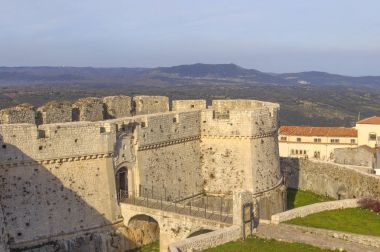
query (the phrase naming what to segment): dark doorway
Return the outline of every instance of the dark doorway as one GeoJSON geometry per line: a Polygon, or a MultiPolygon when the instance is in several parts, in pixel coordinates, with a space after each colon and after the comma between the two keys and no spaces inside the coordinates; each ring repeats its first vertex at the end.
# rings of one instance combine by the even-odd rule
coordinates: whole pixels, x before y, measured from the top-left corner
{"type": "Polygon", "coordinates": [[[123,167],[119,169],[116,174],[116,182],[117,192],[119,196],[119,200],[124,197],[124,198],[128,197],[128,173],[127,168],[123,167]]]}

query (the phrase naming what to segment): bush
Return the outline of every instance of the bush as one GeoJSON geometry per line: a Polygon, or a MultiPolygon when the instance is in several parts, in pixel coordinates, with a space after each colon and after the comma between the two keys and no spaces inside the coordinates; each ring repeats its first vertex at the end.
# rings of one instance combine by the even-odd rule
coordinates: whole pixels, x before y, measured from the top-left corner
{"type": "Polygon", "coordinates": [[[374,212],[379,213],[380,213],[380,200],[369,198],[364,198],[360,200],[359,201],[359,205],[363,208],[368,209],[374,212]]]}

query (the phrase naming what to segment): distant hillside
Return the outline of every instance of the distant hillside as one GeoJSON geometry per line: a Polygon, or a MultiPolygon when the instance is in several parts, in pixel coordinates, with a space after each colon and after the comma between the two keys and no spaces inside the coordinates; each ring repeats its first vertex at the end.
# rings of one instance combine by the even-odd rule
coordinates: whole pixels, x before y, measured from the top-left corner
{"type": "Polygon", "coordinates": [[[144,85],[142,86],[159,85],[194,84],[198,85],[207,84],[218,84],[270,85],[297,85],[328,86],[367,87],[380,89],[380,76],[351,77],[314,71],[308,72],[276,74],[262,72],[254,69],[248,69],[232,64],[199,64],[183,65],[170,67],[148,68],[103,68],[81,67],[0,67],[0,86],[17,85],[40,84],[83,84],[95,86],[117,86],[144,85]]]}

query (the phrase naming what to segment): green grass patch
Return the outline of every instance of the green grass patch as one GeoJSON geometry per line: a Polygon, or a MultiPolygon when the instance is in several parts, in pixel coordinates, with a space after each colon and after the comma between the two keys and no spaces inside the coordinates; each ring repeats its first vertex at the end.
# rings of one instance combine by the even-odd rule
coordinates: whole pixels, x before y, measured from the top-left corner
{"type": "Polygon", "coordinates": [[[330,250],[323,249],[313,246],[307,244],[299,243],[292,243],[274,240],[272,239],[265,239],[254,237],[255,238],[250,238],[243,241],[242,240],[238,241],[230,242],[217,247],[204,250],[204,252],[253,252],[251,251],[260,252],[304,252],[306,251],[311,252],[334,251],[330,250]]]}
{"type": "Polygon", "coordinates": [[[286,223],[311,227],[333,230],[354,233],[368,235],[380,236],[380,214],[372,212],[370,210],[359,208],[349,208],[345,209],[342,209],[326,211],[309,215],[308,216],[287,221],[286,223]]]}
{"type": "Polygon", "coordinates": [[[155,242],[142,246],[142,247],[131,250],[128,250],[128,252],[159,252],[159,241],[155,241],[155,242]]]}
{"type": "Polygon", "coordinates": [[[299,190],[288,188],[287,191],[287,210],[308,205],[321,202],[330,201],[334,200],[334,199],[327,196],[319,195],[312,192],[299,190]]]}

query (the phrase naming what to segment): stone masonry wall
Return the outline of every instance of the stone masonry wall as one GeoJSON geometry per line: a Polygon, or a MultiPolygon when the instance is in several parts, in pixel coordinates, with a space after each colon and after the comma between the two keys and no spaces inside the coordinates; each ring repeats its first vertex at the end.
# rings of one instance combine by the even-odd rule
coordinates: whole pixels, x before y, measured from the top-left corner
{"type": "Polygon", "coordinates": [[[99,121],[103,120],[103,104],[101,99],[100,98],[90,97],[86,97],[88,98],[84,98],[80,99],[73,104],[73,121],[99,121]]]}
{"type": "Polygon", "coordinates": [[[84,229],[99,227],[113,223],[118,219],[119,211],[116,200],[116,193],[112,159],[110,154],[113,150],[114,129],[107,128],[107,123],[76,122],[78,123],[53,124],[41,125],[37,131],[36,125],[26,124],[0,125],[0,177],[1,181],[0,188],[1,194],[0,203],[4,213],[5,232],[12,244],[45,238],[55,235],[77,232],[84,229]]]}
{"type": "Polygon", "coordinates": [[[180,110],[199,109],[206,109],[206,100],[174,100],[172,103],[172,110],[175,111],[180,110]]]}
{"type": "Polygon", "coordinates": [[[180,196],[187,196],[202,190],[202,181],[200,173],[200,149],[199,145],[200,131],[200,115],[199,111],[188,112],[173,112],[156,115],[142,116],[145,120],[138,132],[138,147],[137,160],[140,182],[143,185],[149,188],[153,185],[156,195],[163,195],[166,187],[166,195],[172,199],[180,196]]]}
{"type": "Polygon", "coordinates": [[[202,172],[205,180],[206,190],[222,193],[226,192],[230,193],[237,188],[242,188],[252,192],[256,192],[264,190],[276,184],[281,177],[279,168],[278,145],[276,138],[277,122],[277,111],[274,115],[266,108],[256,109],[243,111],[233,110],[224,111],[207,109],[202,111],[202,121],[201,125],[202,139],[201,149],[202,155],[202,172]]]}
{"type": "Polygon", "coordinates": [[[133,99],[134,109],[134,113],[137,115],[145,114],[149,114],[169,111],[169,101],[168,97],[160,96],[134,96],[133,99]]]}
{"type": "Polygon", "coordinates": [[[351,198],[370,197],[380,198],[380,176],[363,173],[343,165],[301,159],[281,158],[281,168],[283,173],[286,174],[289,187],[312,191],[318,194],[327,195],[334,198],[341,199],[351,198]]]}
{"type": "Polygon", "coordinates": [[[18,106],[1,110],[0,111],[0,124],[12,124],[25,123],[29,123],[34,124],[35,122],[35,112],[33,107],[29,104],[20,104],[18,106]]]}
{"type": "Polygon", "coordinates": [[[71,103],[67,102],[50,102],[38,108],[37,112],[38,124],[47,124],[56,123],[71,122],[72,120],[72,108],[71,103]]]}
{"type": "Polygon", "coordinates": [[[132,101],[131,97],[127,96],[109,96],[103,98],[104,108],[104,118],[106,119],[110,119],[127,117],[131,116],[132,105],[132,101]]]}

